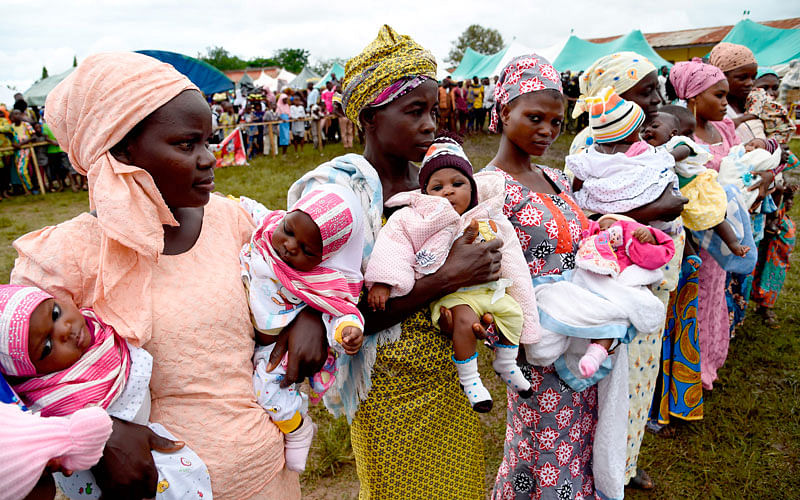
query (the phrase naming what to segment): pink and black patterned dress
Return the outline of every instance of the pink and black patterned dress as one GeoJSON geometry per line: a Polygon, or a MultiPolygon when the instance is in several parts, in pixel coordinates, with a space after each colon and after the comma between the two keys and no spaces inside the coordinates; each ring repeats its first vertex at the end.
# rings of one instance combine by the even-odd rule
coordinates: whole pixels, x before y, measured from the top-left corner
{"type": "MultiPolygon", "coordinates": [[[[559,378],[552,365],[544,367],[531,365],[520,357],[519,363],[534,392],[531,398],[525,399],[514,391],[508,391],[507,423],[503,458],[492,494],[492,499],[542,499],[565,500],[593,498],[595,492],[592,471],[592,446],[597,417],[597,389],[595,384],[581,392],[575,392],[559,378]]],[[[495,170],[506,176],[506,201],[504,212],[516,230],[532,277],[555,274],[574,268],[575,257],[582,230],[588,226],[587,220],[570,195],[572,187],[563,172],[539,165],[558,194],[535,193],[495,166],[488,166],[487,170],[495,170]]]]}

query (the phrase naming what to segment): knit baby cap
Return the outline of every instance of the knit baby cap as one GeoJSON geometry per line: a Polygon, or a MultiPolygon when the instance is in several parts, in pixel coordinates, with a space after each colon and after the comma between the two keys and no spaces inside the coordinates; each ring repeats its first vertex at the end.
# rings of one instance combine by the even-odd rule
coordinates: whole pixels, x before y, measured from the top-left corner
{"type": "Polygon", "coordinates": [[[644,121],[645,114],[639,105],[631,101],[627,101],[619,96],[612,87],[607,87],[596,96],[584,98],[589,111],[589,124],[596,143],[607,143],[616,142],[628,136],[637,130],[644,121]]]}
{"type": "Polygon", "coordinates": [[[353,230],[354,219],[348,205],[342,197],[328,190],[317,189],[311,191],[297,201],[289,211],[299,210],[309,215],[319,228],[322,240],[322,261],[326,260],[329,256],[341,248],[348,240],[353,230]]]}
{"type": "Polygon", "coordinates": [[[4,375],[19,376],[32,376],[36,374],[36,370],[30,358],[28,351],[28,338],[31,315],[38,305],[53,296],[35,287],[26,287],[11,285],[0,285],[0,370],[4,375]]]}
{"type": "Polygon", "coordinates": [[[435,138],[428,150],[422,162],[422,166],[419,172],[419,182],[421,191],[425,194],[427,183],[434,172],[443,168],[453,168],[460,171],[469,181],[471,185],[471,199],[468,210],[477,205],[477,187],[473,177],[473,168],[462,147],[462,140],[457,134],[445,133],[435,138]]]}

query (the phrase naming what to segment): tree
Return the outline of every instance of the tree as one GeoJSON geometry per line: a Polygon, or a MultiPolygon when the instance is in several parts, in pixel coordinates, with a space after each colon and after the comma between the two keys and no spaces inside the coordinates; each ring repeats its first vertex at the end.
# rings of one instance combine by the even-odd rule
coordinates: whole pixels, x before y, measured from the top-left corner
{"type": "Polygon", "coordinates": [[[77,67],[78,64],[76,54],[73,59],[73,67],[77,67]]]}
{"type": "Polygon", "coordinates": [[[280,66],[277,60],[273,58],[256,57],[247,61],[247,67],[256,68],[274,66],[280,66]]]}
{"type": "Polygon", "coordinates": [[[41,78],[42,80],[49,77],[48,71],[47,68],[44,66],[43,65],[41,78]]]}
{"type": "Polygon", "coordinates": [[[295,73],[299,73],[307,63],[310,54],[308,50],[304,49],[282,48],[274,52],[273,58],[279,63],[277,64],[290,72],[295,73]]]}
{"type": "Polygon", "coordinates": [[[503,39],[499,31],[491,28],[485,28],[479,25],[474,24],[469,26],[459,37],[457,40],[452,42],[452,47],[448,56],[448,61],[456,65],[460,63],[467,48],[471,48],[476,51],[483,54],[491,54],[499,51],[504,45],[503,39]]]}
{"type": "Polygon", "coordinates": [[[205,56],[199,52],[197,58],[210,64],[220,70],[223,71],[239,69],[243,69],[247,67],[247,62],[237,56],[230,54],[227,50],[220,46],[216,46],[212,47],[207,47],[205,56]]]}

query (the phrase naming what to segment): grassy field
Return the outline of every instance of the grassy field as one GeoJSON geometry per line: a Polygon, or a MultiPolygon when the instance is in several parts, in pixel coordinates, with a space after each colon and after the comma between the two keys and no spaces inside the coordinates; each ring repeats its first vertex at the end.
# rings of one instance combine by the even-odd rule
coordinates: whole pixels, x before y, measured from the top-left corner
{"type": "MultiPolygon", "coordinates": [[[[680,426],[674,438],[656,438],[648,433],[643,444],[640,465],[651,474],[657,485],[655,490],[648,493],[629,491],[629,498],[677,499],[686,498],[746,498],[771,499],[800,497],[800,319],[800,282],[796,256],[776,311],[781,321],[781,329],[768,329],[754,316],[749,317],[732,342],[728,360],[712,393],[705,392],[705,420],[680,426]]],[[[311,409],[320,430],[302,480],[304,497],[311,499],[345,499],[357,497],[358,485],[347,424],[343,419],[334,420],[321,406],[311,409]]],[[[326,148],[322,155],[308,147],[299,156],[291,152],[285,157],[256,159],[248,166],[224,168],[217,172],[217,189],[223,193],[249,196],[275,208],[285,208],[285,192],[292,181],[321,162],[344,153],[338,144],[326,148]]],[[[0,203],[0,273],[6,280],[16,255],[10,243],[18,236],[46,225],[52,225],[88,210],[87,194],[67,192],[43,196],[20,197],[0,203]]],[[[504,387],[497,378],[486,375],[484,380],[495,398],[495,410],[481,416],[486,454],[486,486],[490,488],[502,456],[505,420],[504,387]]],[[[480,136],[467,141],[465,148],[474,165],[483,166],[492,158],[497,147],[497,137],[480,136]]],[[[560,137],[541,162],[560,168],[572,137],[560,137]]],[[[482,374],[492,373],[485,350],[481,356],[482,374]]],[[[800,209],[797,204],[792,215],[799,222],[800,209]]]]}

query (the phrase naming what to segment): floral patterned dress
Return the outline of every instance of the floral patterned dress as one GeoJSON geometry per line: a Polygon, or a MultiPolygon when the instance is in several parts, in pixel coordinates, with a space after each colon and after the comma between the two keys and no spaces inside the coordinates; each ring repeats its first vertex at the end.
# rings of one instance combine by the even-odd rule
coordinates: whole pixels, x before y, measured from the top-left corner
{"type": "MultiPolygon", "coordinates": [[[[552,365],[544,367],[531,365],[521,358],[519,363],[524,374],[531,383],[534,394],[527,400],[514,391],[508,391],[507,422],[503,460],[500,466],[492,495],[492,499],[580,499],[593,498],[595,492],[592,471],[592,450],[594,430],[597,422],[597,389],[594,385],[581,392],[575,392],[559,378],[552,365]]],[[[586,219],[570,195],[571,189],[567,177],[560,171],[540,166],[558,194],[535,193],[503,171],[489,165],[488,170],[496,170],[506,176],[506,200],[504,212],[514,226],[523,249],[532,277],[558,273],[575,267],[574,258],[583,228],[588,226],[586,219]]]]}

